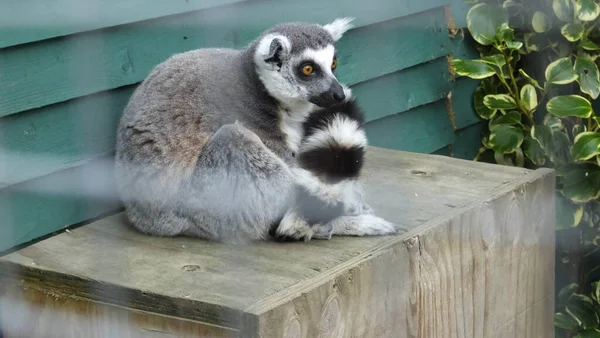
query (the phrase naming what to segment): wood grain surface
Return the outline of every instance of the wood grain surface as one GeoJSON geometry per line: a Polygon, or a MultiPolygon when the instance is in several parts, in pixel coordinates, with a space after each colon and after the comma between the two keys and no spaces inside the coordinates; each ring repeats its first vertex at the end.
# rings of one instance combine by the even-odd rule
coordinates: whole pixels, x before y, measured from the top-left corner
{"type": "Polygon", "coordinates": [[[156,238],[137,233],[126,224],[121,213],[31,245],[0,259],[0,276],[42,285],[47,290],[117,306],[237,329],[248,335],[277,336],[286,330],[289,337],[313,337],[315,333],[335,337],[446,337],[449,333],[457,337],[479,337],[479,332],[491,337],[500,332],[546,329],[551,320],[553,269],[554,173],[549,170],[531,171],[430,155],[369,148],[364,178],[367,198],[380,215],[399,224],[404,231],[396,236],[362,238],[338,237],[331,240],[284,244],[260,243],[244,246],[232,246],[188,238],[156,238]],[[532,210],[545,210],[535,217],[532,210]]]}

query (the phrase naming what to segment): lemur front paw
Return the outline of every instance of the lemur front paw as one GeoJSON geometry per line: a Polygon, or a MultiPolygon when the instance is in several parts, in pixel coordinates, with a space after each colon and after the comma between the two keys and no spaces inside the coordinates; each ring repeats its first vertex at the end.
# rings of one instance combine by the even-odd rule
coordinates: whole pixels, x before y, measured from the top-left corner
{"type": "Polygon", "coordinates": [[[283,241],[288,241],[303,240],[306,242],[310,241],[314,235],[314,231],[313,227],[308,224],[304,219],[300,217],[294,212],[291,211],[285,214],[285,215],[274,232],[273,236],[276,240],[283,241]]]}

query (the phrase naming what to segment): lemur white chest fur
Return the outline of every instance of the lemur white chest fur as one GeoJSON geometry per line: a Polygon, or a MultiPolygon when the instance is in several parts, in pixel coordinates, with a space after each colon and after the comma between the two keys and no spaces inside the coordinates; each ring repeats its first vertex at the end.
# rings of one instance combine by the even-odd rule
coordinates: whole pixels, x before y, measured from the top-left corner
{"type": "Polygon", "coordinates": [[[311,105],[298,105],[291,108],[281,108],[279,112],[279,119],[280,117],[279,127],[284,135],[285,135],[286,143],[290,150],[294,152],[298,152],[301,144],[304,131],[303,124],[310,113],[314,109],[314,105],[310,104],[311,105]]]}

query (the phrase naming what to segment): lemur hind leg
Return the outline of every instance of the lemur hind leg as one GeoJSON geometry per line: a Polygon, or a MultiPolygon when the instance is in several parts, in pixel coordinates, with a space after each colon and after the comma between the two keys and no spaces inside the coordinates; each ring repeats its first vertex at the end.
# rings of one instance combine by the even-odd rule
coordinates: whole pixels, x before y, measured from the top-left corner
{"type": "Polygon", "coordinates": [[[189,228],[188,234],[209,238],[214,240],[238,242],[268,238],[271,224],[275,223],[282,219],[293,199],[293,180],[291,172],[286,163],[268,148],[264,144],[256,134],[236,122],[221,127],[210,139],[200,154],[189,186],[184,210],[193,219],[193,226],[189,228]]]}

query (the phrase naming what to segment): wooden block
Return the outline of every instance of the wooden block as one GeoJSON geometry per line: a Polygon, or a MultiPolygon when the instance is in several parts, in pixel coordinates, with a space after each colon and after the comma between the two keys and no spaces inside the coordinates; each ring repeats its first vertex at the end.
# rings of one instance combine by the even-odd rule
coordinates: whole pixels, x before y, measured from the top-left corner
{"type": "Polygon", "coordinates": [[[139,234],[126,225],[123,214],[117,214],[42,241],[0,258],[0,283],[6,287],[0,297],[0,323],[7,336],[35,336],[35,332],[49,332],[58,337],[91,337],[118,327],[111,335],[135,336],[145,332],[185,336],[193,333],[201,336],[286,337],[553,337],[554,271],[554,204],[555,174],[549,168],[533,171],[437,156],[369,148],[364,178],[366,194],[375,210],[382,216],[400,224],[404,232],[395,236],[358,238],[336,237],[329,241],[314,240],[308,243],[258,243],[244,246],[213,243],[191,238],[158,238],[139,234]]]}

